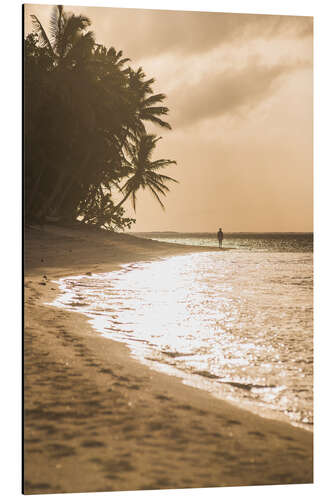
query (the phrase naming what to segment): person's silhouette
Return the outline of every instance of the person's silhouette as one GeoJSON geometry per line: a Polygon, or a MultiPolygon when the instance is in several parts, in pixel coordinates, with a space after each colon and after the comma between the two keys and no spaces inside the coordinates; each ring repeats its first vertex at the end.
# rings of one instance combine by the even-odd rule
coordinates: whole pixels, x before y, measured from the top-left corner
{"type": "Polygon", "coordinates": [[[222,228],[219,228],[219,230],[217,234],[218,241],[219,243],[219,247],[222,248],[223,233],[222,228]]]}

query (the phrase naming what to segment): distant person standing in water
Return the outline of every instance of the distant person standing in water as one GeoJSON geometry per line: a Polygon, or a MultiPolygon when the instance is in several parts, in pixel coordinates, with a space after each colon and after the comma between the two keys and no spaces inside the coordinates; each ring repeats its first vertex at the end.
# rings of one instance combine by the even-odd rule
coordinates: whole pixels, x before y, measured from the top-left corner
{"type": "Polygon", "coordinates": [[[217,234],[218,241],[219,243],[219,247],[222,248],[223,232],[221,228],[219,228],[219,230],[217,234]]]}

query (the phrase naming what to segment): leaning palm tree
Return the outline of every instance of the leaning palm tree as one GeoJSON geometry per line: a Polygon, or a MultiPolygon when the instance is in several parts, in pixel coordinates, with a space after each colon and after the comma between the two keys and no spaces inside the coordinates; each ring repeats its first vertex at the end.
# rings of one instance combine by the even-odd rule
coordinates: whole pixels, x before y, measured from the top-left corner
{"type": "Polygon", "coordinates": [[[169,190],[166,182],[178,182],[178,181],[166,175],[156,173],[159,169],[164,168],[176,163],[174,160],[162,159],[152,161],[151,158],[157,142],[162,138],[151,134],[145,134],[133,144],[129,147],[131,167],[130,168],[130,177],[121,189],[124,194],[124,198],[115,206],[115,211],[131,196],[134,210],[136,210],[136,194],[140,188],[145,189],[147,186],[163,209],[164,205],[161,199],[161,195],[165,196],[169,190]]]}

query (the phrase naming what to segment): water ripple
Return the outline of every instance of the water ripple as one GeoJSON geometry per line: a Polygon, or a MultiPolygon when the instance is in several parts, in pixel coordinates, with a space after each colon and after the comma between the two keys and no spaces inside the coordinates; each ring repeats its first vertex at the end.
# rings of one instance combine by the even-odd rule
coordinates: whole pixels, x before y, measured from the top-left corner
{"type": "Polygon", "coordinates": [[[247,403],[251,405],[276,411],[287,416],[294,422],[308,424],[312,422],[312,380],[313,352],[312,329],[313,314],[312,303],[312,255],[304,253],[209,252],[165,259],[158,261],[125,265],[120,271],[104,274],[63,278],[59,283],[62,293],[53,304],[86,314],[94,328],[107,337],[127,343],[136,358],[170,374],[175,369],[190,383],[202,386],[216,395],[247,403]]]}

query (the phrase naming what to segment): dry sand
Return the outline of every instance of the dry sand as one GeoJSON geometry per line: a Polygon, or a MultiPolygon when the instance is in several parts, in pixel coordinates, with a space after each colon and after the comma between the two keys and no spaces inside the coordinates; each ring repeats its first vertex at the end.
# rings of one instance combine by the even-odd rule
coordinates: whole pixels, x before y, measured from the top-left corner
{"type": "Polygon", "coordinates": [[[216,398],[201,390],[185,386],[176,378],[153,371],[131,359],[125,345],[105,339],[91,328],[83,315],[44,305],[58,295],[57,286],[50,280],[69,275],[90,272],[107,272],[118,268],[119,264],[202,250],[139,239],[127,235],[111,234],[89,228],[47,226],[43,228],[27,228],[25,238],[25,264],[24,401],[24,493],[48,493],[208,487],[239,485],[255,485],[309,483],[313,481],[313,436],[311,432],[291,426],[287,423],[262,418],[216,398]]]}

